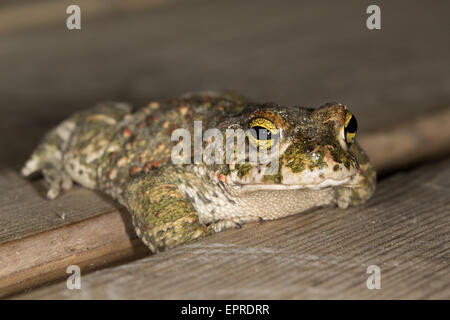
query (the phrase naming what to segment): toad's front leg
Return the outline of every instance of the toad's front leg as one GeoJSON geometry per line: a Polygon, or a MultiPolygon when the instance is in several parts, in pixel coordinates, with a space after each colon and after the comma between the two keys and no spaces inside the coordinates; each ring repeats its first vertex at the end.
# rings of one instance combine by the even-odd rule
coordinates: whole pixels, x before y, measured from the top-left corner
{"type": "Polygon", "coordinates": [[[189,200],[177,187],[177,174],[174,170],[166,168],[161,168],[131,179],[124,194],[124,202],[133,219],[133,223],[137,234],[153,253],[198,239],[214,233],[214,229],[212,225],[208,226],[200,222],[198,214],[192,206],[189,200]]]}
{"type": "Polygon", "coordinates": [[[376,176],[376,170],[370,162],[367,156],[358,143],[352,143],[351,150],[357,159],[359,164],[359,171],[356,176],[356,181],[357,185],[353,187],[340,186],[335,189],[336,195],[336,202],[339,207],[346,208],[349,206],[355,206],[360,205],[369,199],[373,194],[375,190],[377,177],[376,176]]]}

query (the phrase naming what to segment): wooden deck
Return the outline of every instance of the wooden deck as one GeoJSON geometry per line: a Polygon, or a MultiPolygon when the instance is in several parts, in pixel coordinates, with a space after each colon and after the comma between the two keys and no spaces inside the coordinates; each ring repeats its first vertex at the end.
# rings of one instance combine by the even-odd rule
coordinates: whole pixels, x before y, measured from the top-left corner
{"type": "Polygon", "coordinates": [[[328,0],[319,3],[240,1],[124,1],[82,0],[82,31],[68,31],[65,27],[65,5],[56,0],[0,3],[0,150],[0,297],[11,296],[42,285],[19,298],[409,298],[450,298],[449,249],[450,188],[449,184],[450,112],[450,47],[448,40],[448,1],[436,1],[431,8],[421,1],[400,1],[382,4],[382,31],[368,31],[365,26],[365,4],[357,0],[339,4],[328,0]],[[89,107],[101,100],[125,100],[139,106],[150,99],[175,96],[187,91],[206,89],[235,89],[258,101],[275,101],[287,104],[317,105],[329,101],[340,101],[348,105],[357,116],[361,129],[359,139],[383,175],[376,195],[366,206],[349,210],[326,209],[222,233],[200,242],[141,259],[149,253],[133,233],[127,212],[101,194],[78,188],[51,202],[44,199],[44,182],[40,179],[28,181],[19,177],[19,169],[43,133],[75,110],[89,107]],[[66,290],[64,280],[50,287],[45,284],[66,277],[65,268],[71,264],[79,264],[83,273],[83,289],[78,292],[66,290]],[[367,290],[365,267],[375,263],[382,269],[382,290],[367,290]]]}
{"type": "Polygon", "coordinates": [[[450,299],[449,247],[450,241],[450,159],[406,173],[396,175],[382,181],[374,198],[364,206],[347,210],[323,209],[270,222],[246,225],[241,229],[222,233],[201,241],[113,268],[103,270],[82,277],[81,290],[68,290],[64,282],[28,294],[20,298],[41,299],[109,299],[113,298],[154,299],[307,299],[315,298],[358,299],[450,299]],[[371,264],[381,268],[381,290],[368,290],[366,286],[367,268],[371,264]]]}

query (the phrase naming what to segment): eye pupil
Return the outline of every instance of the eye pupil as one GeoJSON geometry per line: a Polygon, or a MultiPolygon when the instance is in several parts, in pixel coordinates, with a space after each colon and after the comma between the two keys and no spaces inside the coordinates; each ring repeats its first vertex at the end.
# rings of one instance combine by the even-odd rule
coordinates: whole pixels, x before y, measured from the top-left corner
{"type": "Polygon", "coordinates": [[[271,132],[266,128],[259,126],[255,126],[250,129],[254,129],[252,131],[252,135],[258,140],[269,140],[273,137],[271,137],[271,132]]]}
{"type": "Polygon", "coordinates": [[[351,117],[345,128],[346,132],[351,133],[356,133],[357,129],[357,122],[355,117],[353,116],[351,116],[351,117]]]}
{"type": "Polygon", "coordinates": [[[271,148],[276,142],[278,138],[278,133],[276,125],[271,121],[267,119],[262,117],[258,117],[251,120],[251,121],[248,125],[249,130],[247,133],[250,142],[253,146],[258,147],[262,147],[267,150],[271,148]]]}
{"type": "Polygon", "coordinates": [[[349,112],[348,112],[346,116],[346,119],[344,127],[344,138],[347,144],[351,144],[354,140],[356,135],[357,127],[357,122],[355,117],[349,112]]]}

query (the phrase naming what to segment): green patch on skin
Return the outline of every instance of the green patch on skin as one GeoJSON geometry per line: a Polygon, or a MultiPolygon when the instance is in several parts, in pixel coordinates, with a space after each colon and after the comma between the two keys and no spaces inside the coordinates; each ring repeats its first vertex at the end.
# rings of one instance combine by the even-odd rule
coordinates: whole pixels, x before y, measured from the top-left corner
{"type": "Polygon", "coordinates": [[[350,198],[351,204],[354,205],[359,204],[364,201],[359,193],[356,189],[352,189],[351,191],[350,198]]]}
{"type": "Polygon", "coordinates": [[[375,188],[376,182],[376,171],[372,165],[371,167],[371,165],[367,163],[360,166],[360,173],[362,177],[360,184],[364,185],[365,186],[364,191],[362,194],[365,200],[366,198],[367,200],[367,195],[368,195],[372,194],[375,188]]]}
{"type": "Polygon", "coordinates": [[[281,181],[281,176],[278,172],[277,174],[268,175],[264,175],[263,177],[263,181],[267,183],[280,183],[281,181]]]}
{"type": "Polygon", "coordinates": [[[224,175],[229,175],[230,171],[230,169],[228,165],[226,165],[222,167],[221,173],[224,175]]]}
{"type": "Polygon", "coordinates": [[[87,155],[85,154],[81,154],[79,158],[80,162],[80,163],[85,164],[87,163],[87,155]]]}
{"type": "Polygon", "coordinates": [[[133,142],[135,148],[145,149],[147,146],[147,142],[143,139],[138,139],[140,140],[135,140],[134,143],[133,142]]]}
{"type": "Polygon", "coordinates": [[[308,162],[308,168],[311,170],[324,168],[328,166],[326,162],[324,160],[324,155],[322,151],[319,151],[315,152],[306,154],[308,155],[309,164],[308,162]]]}
{"type": "Polygon", "coordinates": [[[58,136],[60,135],[53,133],[55,132],[51,132],[51,134],[48,134],[45,139],[45,143],[49,145],[52,145],[58,147],[63,143],[63,140],[58,136]]]}
{"type": "Polygon", "coordinates": [[[343,163],[346,168],[349,169],[351,165],[352,161],[350,154],[340,147],[338,146],[330,146],[329,150],[332,157],[335,162],[339,163],[343,163]]]}
{"type": "Polygon", "coordinates": [[[169,196],[164,196],[158,203],[153,205],[149,208],[148,208],[151,213],[148,217],[157,217],[158,223],[165,223],[173,221],[178,219],[184,216],[185,212],[186,212],[184,206],[179,206],[179,199],[169,196]]]}
{"type": "Polygon", "coordinates": [[[283,162],[293,171],[291,172],[300,172],[304,170],[305,168],[305,153],[306,149],[302,143],[292,143],[287,149],[284,153],[282,157],[283,162]]]}
{"type": "Polygon", "coordinates": [[[239,164],[237,170],[238,170],[238,174],[237,172],[239,178],[242,178],[248,174],[252,167],[252,165],[248,162],[246,162],[242,164],[239,164]]]}
{"type": "Polygon", "coordinates": [[[308,168],[311,170],[324,168],[328,166],[324,159],[324,154],[321,150],[317,151],[308,151],[308,148],[302,143],[297,141],[290,145],[283,155],[284,163],[294,172],[300,172],[308,168]]]}
{"type": "Polygon", "coordinates": [[[370,166],[368,166],[364,171],[363,173],[362,173],[364,177],[368,180],[370,180],[374,177],[376,176],[376,171],[374,167],[370,166]]]}

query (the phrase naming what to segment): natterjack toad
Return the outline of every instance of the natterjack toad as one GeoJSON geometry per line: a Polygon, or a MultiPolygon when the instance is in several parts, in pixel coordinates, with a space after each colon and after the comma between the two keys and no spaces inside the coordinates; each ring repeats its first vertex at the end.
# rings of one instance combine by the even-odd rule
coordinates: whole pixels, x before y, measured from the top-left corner
{"type": "MultiPolygon", "coordinates": [[[[47,197],[52,200],[63,190],[70,189],[73,181],[89,188],[101,190],[119,201],[131,213],[137,234],[152,251],[160,251],[232,227],[239,227],[244,222],[276,219],[321,206],[337,205],[342,208],[363,203],[373,195],[377,174],[355,139],[357,124],[355,118],[344,105],[336,103],[327,104],[315,109],[296,106],[286,107],[273,104],[255,104],[234,93],[203,93],[186,95],[178,99],[151,102],[134,113],[126,103],[103,103],[90,110],[78,112],[45,135],[21,172],[26,176],[41,171],[49,185],[47,197]],[[214,162],[200,161],[196,150],[207,150],[213,142],[218,143],[220,137],[205,137],[195,140],[194,126],[200,122],[202,132],[209,128],[216,128],[224,141],[230,129],[245,131],[243,152],[243,158],[226,159],[227,152],[213,151],[214,162]],[[269,168],[270,164],[256,162],[249,158],[250,150],[273,149],[276,144],[278,151],[268,156],[269,160],[277,159],[277,166],[269,168]],[[181,152],[185,163],[173,163],[174,148],[187,141],[193,148],[192,153],[181,152]],[[188,141],[175,135],[183,128],[191,133],[188,141]]],[[[236,147],[231,149],[236,156],[240,136],[236,135],[236,147]]]]}

